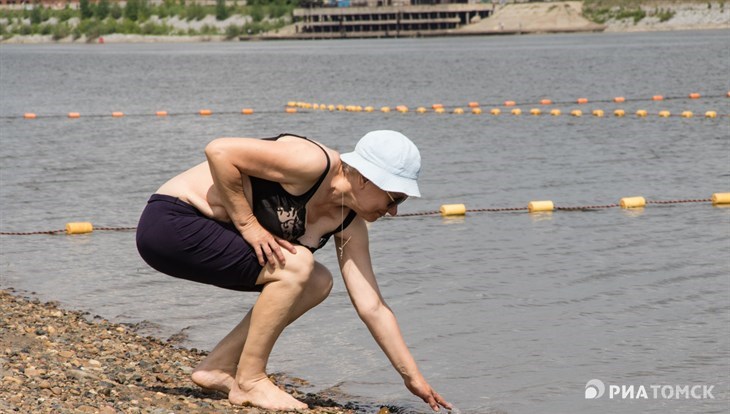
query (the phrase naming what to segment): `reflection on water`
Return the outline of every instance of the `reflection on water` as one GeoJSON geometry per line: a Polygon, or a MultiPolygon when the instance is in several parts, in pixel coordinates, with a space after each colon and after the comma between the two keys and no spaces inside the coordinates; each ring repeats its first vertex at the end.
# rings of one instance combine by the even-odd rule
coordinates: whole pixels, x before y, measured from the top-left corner
{"type": "MultiPolygon", "coordinates": [[[[435,388],[465,413],[506,412],[722,412],[727,408],[729,359],[730,209],[697,203],[622,210],[617,208],[585,211],[471,213],[457,219],[434,216],[383,219],[370,226],[372,256],[380,285],[421,368],[435,388]],[[612,384],[715,384],[715,400],[612,401],[584,399],[586,381],[596,378],[612,384]]],[[[558,206],[605,205],[636,194],[654,200],[710,197],[713,192],[730,191],[729,150],[730,123],[725,119],[593,118],[318,112],[291,116],[279,114],[106,118],[45,118],[32,121],[0,118],[0,200],[3,232],[61,228],[67,221],[89,221],[102,226],[134,226],[150,193],[169,177],[202,160],[205,143],[218,136],[272,136],[284,131],[306,135],[345,152],[369,129],[400,129],[417,143],[423,156],[422,199],[410,199],[398,209],[405,213],[437,210],[440,204],[465,203],[468,208],[523,207],[531,200],[553,200],[558,206]]],[[[438,102],[450,105],[485,102],[592,99],[587,109],[613,110],[618,104],[596,100],[625,97],[684,96],[694,91],[712,99],[629,102],[621,106],[630,114],[637,109],[729,113],[727,31],[631,34],[528,36],[491,38],[166,45],[64,45],[0,47],[0,115],[43,114],[176,111],[278,109],[291,100],[414,107],[438,102]]],[[[1,237],[0,285],[35,291],[39,296],[132,324],[146,319],[164,337],[184,330],[190,346],[209,348],[245,315],[256,297],[173,279],[150,270],[136,255],[133,233],[97,232],[86,236],[1,237]]],[[[271,358],[271,369],[308,379],[317,390],[335,386],[364,400],[403,407],[404,412],[427,412],[427,407],[410,395],[353,310],[341,281],[337,280],[330,298],[285,331],[271,358]]],[[[337,269],[333,247],[317,255],[329,269],[337,269]]]]}

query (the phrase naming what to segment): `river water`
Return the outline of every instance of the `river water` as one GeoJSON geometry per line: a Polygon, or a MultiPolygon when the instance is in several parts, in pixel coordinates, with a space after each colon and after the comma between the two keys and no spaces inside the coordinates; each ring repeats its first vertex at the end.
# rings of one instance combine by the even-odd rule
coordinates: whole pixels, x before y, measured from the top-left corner
{"type": "MultiPolygon", "coordinates": [[[[658,110],[730,113],[730,50],[727,31],[292,42],[0,46],[0,231],[54,230],[71,221],[90,221],[99,226],[134,226],[150,194],[165,180],[202,160],[205,143],[219,136],[273,136],[285,131],[315,138],[340,151],[348,151],[367,130],[400,129],[417,143],[423,156],[422,197],[401,205],[401,213],[437,210],[442,203],[465,203],[468,208],[525,207],[530,200],[553,200],[557,206],[612,205],[622,197],[641,195],[650,200],[709,198],[712,193],[730,191],[730,121],[726,118],[658,118],[658,110]],[[380,106],[483,103],[486,111],[503,100],[572,102],[582,96],[594,101],[580,110],[604,109],[608,117],[402,114],[317,112],[284,115],[287,101],[380,106]],[[238,111],[246,106],[256,109],[255,115],[221,114],[111,118],[111,111],[148,115],[160,109],[178,113],[238,111]],[[649,110],[647,119],[610,117],[615,108],[649,110]],[[652,96],[684,97],[693,91],[704,95],[703,99],[646,100],[652,96]],[[617,96],[642,99],[621,104],[603,101],[617,96]],[[62,116],[22,120],[23,112],[62,116]],[[69,111],[81,112],[81,120],[66,119],[69,111]]],[[[471,213],[457,220],[432,216],[383,219],[370,226],[372,255],[381,288],[422,371],[436,389],[464,413],[505,413],[624,412],[649,413],[726,412],[730,404],[730,210],[705,203],[688,203],[633,210],[610,209],[530,215],[525,212],[471,213]],[[709,385],[715,399],[653,398],[651,386],[709,385]],[[610,385],[645,387],[649,398],[609,398],[610,385]],[[607,387],[606,395],[592,401],[584,397],[587,381],[599,378],[607,387]]],[[[170,278],[151,270],[136,254],[133,232],[99,232],[77,236],[0,236],[0,287],[13,287],[123,323],[146,322],[162,338],[184,330],[187,346],[210,349],[245,313],[256,297],[170,278]]],[[[330,298],[285,331],[273,353],[269,368],[307,379],[315,391],[333,387],[356,401],[399,406],[402,412],[428,412],[427,407],[410,395],[351,307],[341,279],[337,278],[330,298]]],[[[328,245],[317,258],[336,273],[335,249],[328,245]]],[[[570,103],[553,106],[567,112],[580,106],[570,103]]],[[[520,106],[526,112],[538,104],[520,106]]]]}

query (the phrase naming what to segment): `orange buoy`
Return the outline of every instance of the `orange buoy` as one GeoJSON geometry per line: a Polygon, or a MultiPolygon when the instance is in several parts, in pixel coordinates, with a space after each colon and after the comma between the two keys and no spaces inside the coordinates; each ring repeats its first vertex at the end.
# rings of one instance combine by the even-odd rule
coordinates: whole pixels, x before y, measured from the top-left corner
{"type": "Polygon", "coordinates": [[[156,114],[156,116],[161,117],[167,116],[168,114],[168,112],[166,111],[157,111],[156,114]]]}
{"type": "Polygon", "coordinates": [[[241,110],[241,113],[244,115],[250,115],[254,113],[254,110],[250,108],[245,108],[241,110]]]}
{"type": "Polygon", "coordinates": [[[655,101],[663,101],[664,99],[665,98],[661,95],[656,95],[652,97],[652,100],[655,101]]]}
{"type": "Polygon", "coordinates": [[[701,98],[701,95],[698,93],[690,93],[689,96],[690,99],[697,99],[701,98]]]}
{"type": "Polygon", "coordinates": [[[514,101],[505,101],[504,104],[505,107],[511,107],[516,105],[516,102],[514,101]]]}
{"type": "Polygon", "coordinates": [[[297,113],[297,108],[293,107],[287,107],[285,111],[285,112],[290,114],[297,113]]]}
{"type": "Polygon", "coordinates": [[[404,113],[408,112],[408,107],[404,105],[399,105],[395,107],[398,112],[404,113]]]}
{"type": "Polygon", "coordinates": [[[437,110],[435,109],[443,108],[443,106],[444,105],[440,104],[437,103],[432,105],[432,109],[437,110]]]}
{"type": "Polygon", "coordinates": [[[199,111],[199,115],[204,116],[208,116],[212,115],[212,111],[207,109],[203,109],[199,111]]]}
{"type": "Polygon", "coordinates": [[[80,118],[80,113],[76,112],[72,112],[68,113],[68,118],[80,118]]]}
{"type": "Polygon", "coordinates": [[[480,106],[478,102],[476,102],[472,101],[474,102],[469,102],[468,104],[469,108],[476,108],[480,106]]]}
{"type": "Polygon", "coordinates": [[[625,98],[623,97],[615,97],[614,100],[615,103],[623,103],[625,102],[625,98]]]}
{"type": "Polygon", "coordinates": [[[540,102],[541,105],[551,105],[552,103],[553,102],[549,99],[542,99],[540,102]]]}
{"type": "Polygon", "coordinates": [[[122,112],[112,112],[112,117],[123,117],[124,115],[124,113],[122,112]]]}
{"type": "Polygon", "coordinates": [[[586,104],[588,103],[588,99],[586,98],[580,98],[575,101],[579,104],[586,104]]]}
{"type": "Polygon", "coordinates": [[[23,119],[36,119],[37,117],[35,113],[25,113],[23,117],[25,118],[23,119]]]}

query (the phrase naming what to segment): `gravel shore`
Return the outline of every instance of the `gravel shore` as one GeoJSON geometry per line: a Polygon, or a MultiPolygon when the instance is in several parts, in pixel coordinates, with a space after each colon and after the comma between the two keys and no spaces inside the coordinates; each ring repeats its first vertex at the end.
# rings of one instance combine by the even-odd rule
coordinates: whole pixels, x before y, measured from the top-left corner
{"type": "MultiPolygon", "coordinates": [[[[180,413],[267,413],[271,411],[250,407],[232,406],[224,394],[205,392],[190,381],[190,373],[206,353],[193,349],[185,349],[152,337],[144,337],[137,334],[128,326],[116,324],[99,317],[91,317],[85,313],[61,309],[55,302],[43,303],[36,299],[30,299],[11,289],[0,290],[0,376],[0,413],[150,413],[157,414],[180,413]]],[[[354,403],[338,404],[328,395],[302,393],[299,388],[307,385],[305,381],[276,373],[272,378],[278,385],[311,407],[306,413],[354,413],[358,408],[354,403]]]]}

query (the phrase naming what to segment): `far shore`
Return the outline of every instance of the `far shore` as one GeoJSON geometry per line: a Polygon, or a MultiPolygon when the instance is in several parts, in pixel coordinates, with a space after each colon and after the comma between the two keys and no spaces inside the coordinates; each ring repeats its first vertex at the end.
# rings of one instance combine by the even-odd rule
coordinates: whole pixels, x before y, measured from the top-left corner
{"type": "MultiPolygon", "coordinates": [[[[510,4],[503,6],[497,6],[493,15],[481,21],[477,20],[461,28],[431,33],[427,32],[420,33],[419,37],[483,36],[498,35],[593,32],[641,32],[707,30],[730,30],[730,4],[726,9],[723,3],[672,3],[665,6],[672,14],[670,19],[664,19],[653,14],[657,9],[647,9],[647,16],[638,21],[628,17],[621,20],[610,19],[601,24],[589,21],[583,15],[583,3],[579,1],[510,4]]],[[[74,39],[72,35],[55,41],[52,35],[16,35],[0,41],[0,44],[25,44],[144,43],[225,42],[271,40],[316,40],[316,36],[297,33],[294,24],[273,31],[251,36],[199,35],[156,35],[122,34],[116,33],[95,38],[87,38],[83,36],[74,39]]],[[[215,22],[214,18],[209,15],[206,21],[215,22]]],[[[243,19],[243,16],[232,16],[231,19],[243,19]]]]}

